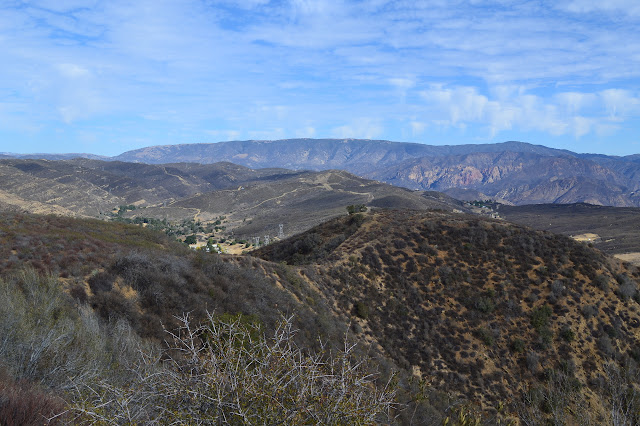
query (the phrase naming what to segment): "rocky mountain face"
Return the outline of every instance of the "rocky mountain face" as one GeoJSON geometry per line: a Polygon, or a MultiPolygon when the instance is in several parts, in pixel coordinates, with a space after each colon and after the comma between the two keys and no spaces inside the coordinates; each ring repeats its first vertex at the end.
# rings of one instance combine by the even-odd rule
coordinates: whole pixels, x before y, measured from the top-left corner
{"type": "Polygon", "coordinates": [[[596,204],[618,206],[640,206],[640,164],[635,156],[619,157],[591,154],[581,154],[518,142],[508,142],[497,144],[442,146],[369,140],[293,139],[274,141],[244,141],[151,147],[125,153],[115,158],[119,160],[158,163],[181,161],[204,163],[228,161],[250,167],[283,167],[293,169],[343,169],[362,176],[413,189],[446,191],[473,199],[479,195],[513,204],[586,202],[596,204]]]}
{"type": "Polygon", "coordinates": [[[126,152],[113,158],[116,160],[130,162],[141,162],[153,164],[181,162],[212,163],[222,161],[227,161],[253,168],[278,167],[293,169],[309,169],[314,170],[343,169],[360,174],[367,173],[382,167],[399,163],[405,160],[429,156],[461,155],[472,152],[500,152],[507,151],[536,153],[544,155],[563,155],[571,152],[518,142],[508,142],[500,144],[454,145],[437,146],[415,143],[407,143],[376,140],[342,139],[289,139],[272,141],[237,141],[214,143],[155,146],[126,152]]]}
{"type": "Polygon", "coordinates": [[[633,163],[611,160],[602,163],[569,156],[558,157],[531,153],[507,152],[498,153],[475,153],[458,156],[426,157],[411,160],[371,173],[371,177],[400,186],[443,191],[462,196],[460,189],[471,190],[484,194],[489,198],[502,199],[514,204],[560,203],[570,203],[583,202],[601,205],[624,206],[637,206],[639,201],[637,191],[640,187],[638,176],[639,167],[633,163]]]}

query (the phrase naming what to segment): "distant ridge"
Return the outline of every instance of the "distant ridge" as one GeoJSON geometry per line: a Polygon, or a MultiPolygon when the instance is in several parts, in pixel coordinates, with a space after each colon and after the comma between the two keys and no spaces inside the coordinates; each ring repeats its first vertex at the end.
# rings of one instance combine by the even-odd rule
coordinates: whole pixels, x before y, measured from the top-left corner
{"type": "Polygon", "coordinates": [[[84,158],[98,160],[107,160],[111,157],[92,154],[84,153],[66,153],[58,154],[38,153],[28,154],[6,153],[0,153],[0,159],[8,159],[12,158],[19,159],[32,159],[55,160],[53,161],[62,160],[68,160],[78,158],[84,158]]]}
{"type": "Polygon", "coordinates": [[[337,139],[288,139],[275,141],[255,140],[212,143],[156,146],[126,152],[114,158],[121,161],[151,163],[184,162],[208,163],[227,161],[251,168],[276,167],[299,170],[304,169],[316,170],[343,169],[360,176],[416,190],[450,191],[453,196],[467,196],[472,199],[479,195],[517,205],[536,203],[568,203],[585,202],[593,204],[625,207],[640,206],[640,156],[619,157],[596,154],[584,154],[516,141],[488,144],[446,145],[439,146],[381,140],[337,139]]]}
{"type": "Polygon", "coordinates": [[[438,145],[378,140],[346,139],[305,139],[231,141],[214,143],[168,145],[155,146],[128,151],[113,158],[120,161],[136,161],[148,163],[188,162],[211,163],[222,161],[229,161],[249,167],[281,167],[298,169],[305,168],[313,169],[346,168],[350,171],[357,171],[344,166],[352,165],[356,168],[373,169],[383,165],[393,164],[407,159],[428,156],[459,155],[475,152],[525,152],[553,156],[576,156],[580,155],[570,151],[554,149],[539,145],[513,141],[493,144],[438,145]]]}
{"type": "Polygon", "coordinates": [[[306,139],[228,141],[224,142],[153,146],[129,151],[111,158],[82,154],[4,154],[18,158],[68,159],[77,157],[146,164],[188,163],[211,164],[225,161],[252,169],[279,168],[294,170],[345,170],[362,177],[416,190],[441,191],[466,200],[482,197],[517,205],[537,203],[585,203],[623,207],[640,207],[640,154],[622,157],[588,153],[580,153],[517,141],[490,144],[432,145],[381,140],[345,139],[306,139]]]}

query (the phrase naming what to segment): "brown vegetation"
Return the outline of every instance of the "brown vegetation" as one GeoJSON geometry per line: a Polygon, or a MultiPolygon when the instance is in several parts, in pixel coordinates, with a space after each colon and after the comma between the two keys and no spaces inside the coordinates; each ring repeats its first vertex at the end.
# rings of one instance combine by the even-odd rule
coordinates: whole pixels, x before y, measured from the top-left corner
{"type": "MultiPolygon", "coordinates": [[[[194,414],[194,406],[158,390],[169,382],[153,380],[161,376],[180,388],[192,380],[174,349],[163,346],[167,333],[185,325],[186,312],[193,327],[244,318],[249,322],[234,330],[247,337],[256,329],[272,343],[282,317],[294,315],[289,326],[299,330],[289,341],[297,357],[339,352],[345,341],[357,343],[354,356],[370,356],[380,374],[375,385],[383,386],[397,369],[397,399],[391,414],[397,423],[439,423],[449,416],[450,424],[479,415],[488,423],[518,418],[526,424],[549,421],[608,423],[614,414],[634,424],[638,405],[637,372],[640,318],[639,270],[621,264],[597,250],[562,236],[536,231],[500,221],[444,212],[387,211],[343,216],[290,239],[256,250],[252,256],[227,256],[192,251],[160,234],[138,226],[10,213],[0,218],[2,286],[0,359],[8,375],[8,386],[23,382],[30,393],[59,391],[66,408],[75,407],[75,415],[93,416],[90,406],[130,404],[114,421],[140,421],[160,415],[165,400],[179,416],[194,414]],[[179,370],[163,370],[163,360],[173,359],[179,370]]],[[[246,388],[248,404],[261,394],[259,382],[246,388]]],[[[96,415],[117,414],[114,408],[96,415]]]]}

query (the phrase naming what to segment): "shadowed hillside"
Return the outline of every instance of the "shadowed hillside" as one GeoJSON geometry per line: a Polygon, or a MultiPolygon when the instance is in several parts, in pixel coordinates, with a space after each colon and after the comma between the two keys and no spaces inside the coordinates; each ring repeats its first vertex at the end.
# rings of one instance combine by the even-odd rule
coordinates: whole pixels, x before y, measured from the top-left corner
{"type": "MultiPolygon", "coordinates": [[[[5,214],[0,217],[0,280],[4,294],[22,300],[13,290],[55,302],[45,315],[56,325],[51,333],[86,333],[53,341],[64,343],[68,357],[55,356],[55,346],[32,368],[20,362],[33,343],[9,346],[10,377],[2,382],[13,387],[13,379],[37,380],[36,396],[43,385],[59,390],[62,401],[51,399],[54,408],[69,403],[86,407],[64,375],[81,370],[85,377],[93,377],[79,360],[90,355],[77,354],[79,342],[104,343],[107,360],[93,360],[105,368],[116,368],[108,360],[134,361],[134,345],[118,354],[110,352],[120,339],[158,344],[166,338],[166,330],[178,327],[185,312],[196,323],[207,320],[207,311],[231,320],[238,314],[267,334],[277,331],[282,317],[294,314],[295,342],[306,351],[333,351],[343,347],[346,330],[349,341],[359,343],[357,354],[369,356],[383,383],[393,370],[399,370],[394,422],[401,424],[441,424],[448,416],[450,425],[465,417],[491,424],[519,419],[530,424],[559,423],[608,423],[619,399],[640,408],[636,368],[640,357],[638,335],[640,324],[639,271],[569,238],[498,221],[442,211],[390,210],[344,215],[290,238],[264,247],[247,256],[220,255],[191,251],[160,233],[130,225],[58,217],[5,214]],[[29,267],[49,276],[44,284],[34,284],[34,278],[10,278],[29,267]],[[99,338],[82,328],[92,326],[106,337],[99,338]],[[57,361],[66,363],[56,370],[57,361]]],[[[133,386],[150,387],[147,381],[137,382],[120,372],[112,378],[125,387],[110,388],[109,377],[93,384],[109,392],[125,392],[133,386]]],[[[33,330],[14,327],[10,316],[4,314],[1,325],[11,332],[12,343],[22,337],[50,344],[33,330]]],[[[131,395],[130,407],[150,416],[143,399],[131,395]]],[[[154,378],[153,371],[137,363],[137,374],[154,378]]],[[[624,414],[631,425],[638,421],[636,408],[624,414]]],[[[26,310],[22,315],[37,323],[37,314],[26,310]]],[[[24,302],[11,301],[11,309],[24,309],[24,302]]],[[[182,411],[186,402],[169,399],[182,411]]]]}
{"type": "MultiPolygon", "coordinates": [[[[639,360],[637,337],[640,317],[637,269],[628,269],[594,249],[563,236],[534,231],[507,223],[438,212],[428,213],[389,211],[366,216],[337,219],[293,238],[258,250],[255,254],[265,259],[301,265],[298,269],[316,286],[341,317],[355,319],[352,329],[399,365],[425,380],[431,387],[446,392],[458,392],[497,410],[505,404],[524,415],[526,409],[515,402],[532,388],[544,393],[550,377],[560,377],[574,381],[576,389],[568,398],[583,394],[585,400],[563,400],[565,416],[578,405],[585,406],[598,401],[600,377],[605,377],[609,362],[622,365],[639,360]]],[[[589,413],[595,418],[606,415],[606,407],[601,405],[589,413]]]]}
{"type": "MultiPolygon", "coordinates": [[[[526,152],[480,152],[454,156],[425,157],[414,159],[369,173],[370,177],[396,185],[416,189],[444,191],[451,190],[451,194],[462,194],[461,190],[476,191],[492,198],[515,204],[557,203],[568,203],[585,202],[593,204],[620,206],[638,206],[639,200],[635,191],[640,190],[639,170],[637,164],[616,160],[600,162],[569,155],[555,156],[526,152]]],[[[470,200],[477,199],[474,194],[470,200]]]]}
{"type": "Polygon", "coordinates": [[[222,217],[226,217],[224,237],[248,238],[253,236],[278,235],[280,223],[285,226],[285,236],[294,234],[343,213],[347,205],[364,204],[370,207],[422,209],[466,210],[462,203],[443,194],[432,192],[413,191],[361,178],[343,171],[311,172],[269,168],[256,170],[230,163],[200,164],[186,163],[153,165],[137,163],[111,162],[83,159],[67,161],[29,160],[0,160],[0,209],[7,211],[92,217],[143,221],[147,219],[176,223],[192,221],[210,225],[222,217]]]}
{"type": "Polygon", "coordinates": [[[640,252],[640,209],[600,206],[580,203],[581,204],[513,206],[499,206],[497,210],[499,214],[507,220],[538,229],[571,236],[592,233],[598,236],[590,243],[604,252],[612,254],[619,254],[633,252],[640,252]]]}
{"type": "Polygon", "coordinates": [[[345,214],[345,206],[356,204],[384,208],[439,209],[450,211],[454,209],[465,209],[462,203],[443,194],[409,190],[361,178],[343,171],[328,171],[324,172],[300,172],[294,175],[286,175],[278,179],[268,179],[249,182],[237,188],[210,192],[170,204],[165,208],[148,208],[142,211],[131,212],[127,216],[142,215],[159,218],[167,217],[172,220],[196,219],[205,222],[224,215],[228,222],[227,227],[232,229],[234,236],[244,238],[269,234],[274,237],[279,233],[279,224],[283,224],[285,235],[291,235],[301,232],[330,218],[345,214]]]}
{"type": "Polygon", "coordinates": [[[81,159],[63,161],[37,160],[0,160],[0,203],[8,210],[25,211],[35,213],[55,213],[71,216],[76,215],[96,217],[108,213],[122,205],[150,206],[166,203],[214,190],[237,186],[247,181],[268,179],[273,176],[274,181],[294,172],[276,169],[254,170],[228,163],[203,165],[191,164],[176,164],[154,165],[81,159]]]}

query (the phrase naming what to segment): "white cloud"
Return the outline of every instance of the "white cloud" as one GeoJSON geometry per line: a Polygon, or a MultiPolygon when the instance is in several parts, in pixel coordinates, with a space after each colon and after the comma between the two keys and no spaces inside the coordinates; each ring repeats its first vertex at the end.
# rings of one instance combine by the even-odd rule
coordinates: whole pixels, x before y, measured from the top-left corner
{"type": "Polygon", "coordinates": [[[336,127],[332,130],[332,135],[339,138],[355,138],[374,139],[383,133],[384,129],[380,122],[378,120],[370,118],[358,118],[344,125],[336,127]]]}
{"type": "Polygon", "coordinates": [[[244,9],[251,9],[269,4],[271,0],[224,0],[221,2],[238,7],[244,9]]]}
{"type": "Polygon", "coordinates": [[[571,12],[584,13],[598,12],[617,13],[627,14],[634,17],[640,16],[640,4],[635,0],[609,0],[605,1],[597,0],[572,0],[559,2],[558,6],[571,12]]]}
{"type": "Polygon", "coordinates": [[[86,9],[90,8],[95,7],[98,2],[97,0],[28,0],[24,2],[28,5],[45,9],[57,12],[66,12],[74,10],[82,9],[86,9]]]}
{"type": "Polygon", "coordinates": [[[614,119],[618,119],[631,114],[640,114],[640,97],[633,95],[630,91],[621,89],[608,89],[599,93],[599,94],[603,101],[610,118],[614,119]]]}
{"type": "Polygon", "coordinates": [[[578,138],[601,129],[610,128],[610,122],[636,118],[639,114],[640,98],[634,96],[626,90],[611,89],[596,93],[565,92],[556,94],[553,98],[547,99],[519,90],[504,90],[490,91],[498,95],[492,99],[480,93],[473,87],[451,87],[440,85],[435,85],[420,93],[427,106],[427,112],[432,118],[432,122],[442,126],[466,128],[470,125],[477,125],[485,128],[492,138],[503,131],[514,129],[542,131],[554,135],[572,135],[578,138]],[[585,117],[584,113],[591,114],[585,117]]]}
{"type": "Polygon", "coordinates": [[[272,128],[274,129],[257,130],[253,130],[248,132],[250,139],[259,140],[275,140],[282,139],[286,137],[286,131],[282,128],[272,128]]]}
{"type": "Polygon", "coordinates": [[[301,138],[311,138],[315,136],[316,134],[316,130],[314,127],[310,126],[306,126],[295,131],[295,136],[301,138]]]}
{"type": "Polygon", "coordinates": [[[241,132],[237,130],[206,130],[205,133],[209,135],[217,138],[221,141],[225,141],[236,140],[241,136],[241,132]]]}
{"type": "Polygon", "coordinates": [[[390,84],[400,90],[405,91],[414,87],[415,87],[416,83],[414,79],[408,78],[402,78],[394,77],[396,78],[391,78],[388,80],[390,84]]]}
{"type": "Polygon", "coordinates": [[[417,136],[423,134],[427,126],[427,124],[423,122],[416,121],[412,121],[410,122],[411,132],[412,136],[417,136]]]}
{"type": "Polygon", "coordinates": [[[576,138],[579,138],[591,132],[592,128],[595,123],[594,119],[587,118],[579,116],[575,116],[573,119],[573,125],[571,126],[573,129],[573,133],[576,138]]]}
{"type": "Polygon", "coordinates": [[[60,64],[56,67],[63,77],[71,78],[73,79],[87,77],[90,75],[90,71],[85,68],[75,64],[60,64]]]}
{"type": "Polygon", "coordinates": [[[555,98],[558,104],[564,108],[568,114],[572,115],[576,114],[584,108],[591,106],[597,101],[597,95],[591,93],[571,92],[563,92],[555,95],[555,98]]]}

